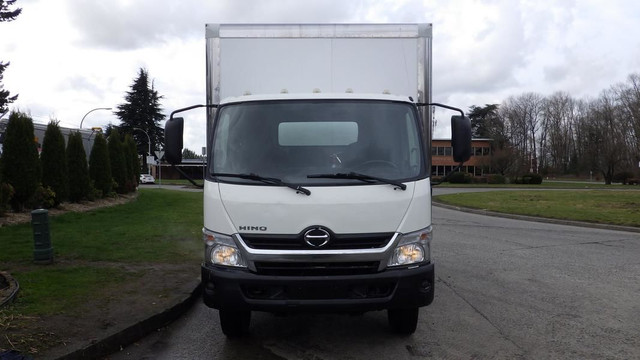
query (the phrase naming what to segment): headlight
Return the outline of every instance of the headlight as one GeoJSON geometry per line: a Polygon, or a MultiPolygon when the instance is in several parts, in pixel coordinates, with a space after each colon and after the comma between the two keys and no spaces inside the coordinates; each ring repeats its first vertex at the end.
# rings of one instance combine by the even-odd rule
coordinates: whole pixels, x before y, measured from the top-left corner
{"type": "Polygon", "coordinates": [[[246,264],[241,254],[231,236],[216,233],[203,229],[203,239],[205,243],[205,262],[216,265],[239,267],[246,267],[246,264]]]}
{"type": "Polygon", "coordinates": [[[430,244],[432,236],[431,227],[429,227],[418,231],[403,235],[402,236],[390,259],[389,258],[388,266],[401,266],[430,261],[430,244]]]}
{"type": "Polygon", "coordinates": [[[211,250],[211,262],[216,265],[235,266],[242,266],[241,256],[240,255],[237,248],[232,247],[224,245],[216,245],[211,250]]]}

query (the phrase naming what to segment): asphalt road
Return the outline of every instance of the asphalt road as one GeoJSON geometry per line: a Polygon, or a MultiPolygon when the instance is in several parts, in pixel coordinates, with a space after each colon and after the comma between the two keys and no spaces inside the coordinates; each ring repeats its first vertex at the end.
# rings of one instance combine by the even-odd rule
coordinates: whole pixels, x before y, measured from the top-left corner
{"type": "Polygon", "coordinates": [[[250,337],[240,340],[227,340],[221,333],[216,311],[207,308],[200,302],[185,316],[170,326],[113,355],[108,359],[296,359],[315,360],[338,359],[418,359],[422,358],[477,359],[640,359],[640,234],[523,221],[478,215],[434,207],[433,215],[435,232],[433,255],[436,262],[436,297],[433,305],[421,309],[418,329],[414,335],[402,338],[388,332],[385,312],[374,312],[359,316],[337,315],[299,315],[284,317],[254,312],[250,337]]]}

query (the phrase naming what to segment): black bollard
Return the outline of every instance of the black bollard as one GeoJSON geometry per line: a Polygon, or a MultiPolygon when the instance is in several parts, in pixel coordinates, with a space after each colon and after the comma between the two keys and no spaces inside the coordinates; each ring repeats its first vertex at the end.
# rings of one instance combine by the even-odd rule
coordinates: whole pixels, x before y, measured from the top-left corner
{"type": "Polygon", "coordinates": [[[34,239],[34,262],[38,264],[51,264],[53,261],[53,249],[50,236],[49,225],[48,210],[44,209],[38,209],[31,212],[32,218],[32,224],[34,239]]]}

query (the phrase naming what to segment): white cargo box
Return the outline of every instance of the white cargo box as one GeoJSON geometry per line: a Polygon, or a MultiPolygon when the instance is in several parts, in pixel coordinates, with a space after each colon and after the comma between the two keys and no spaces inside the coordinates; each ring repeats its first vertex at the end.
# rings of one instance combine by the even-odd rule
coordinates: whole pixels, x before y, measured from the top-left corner
{"type": "Polygon", "coordinates": [[[324,93],[344,93],[377,94],[386,93],[410,97],[419,102],[429,102],[431,98],[431,24],[253,24],[206,24],[207,53],[207,104],[218,104],[222,99],[249,94],[256,95],[287,93],[310,93],[317,91],[324,93]]]}

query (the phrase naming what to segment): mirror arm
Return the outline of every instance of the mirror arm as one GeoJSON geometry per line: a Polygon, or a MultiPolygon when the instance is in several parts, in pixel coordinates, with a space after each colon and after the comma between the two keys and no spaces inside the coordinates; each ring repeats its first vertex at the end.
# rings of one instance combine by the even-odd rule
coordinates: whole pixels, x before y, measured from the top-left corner
{"type": "Polygon", "coordinates": [[[204,188],[204,185],[203,185],[196,183],[194,179],[192,178],[176,165],[172,163],[172,167],[183,176],[192,184],[196,187],[201,189],[204,188]]]}
{"type": "Polygon", "coordinates": [[[460,112],[461,116],[465,116],[463,111],[461,109],[447,105],[438,103],[416,103],[415,105],[419,107],[430,106],[434,106],[444,108],[451,110],[460,112]]]}
{"type": "Polygon", "coordinates": [[[170,114],[170,116],[169,120],[173,119],[174,115],[178,113],[194,109],[199,108],[205,107],[206,108],[218,108],[219,105],[217,104],[201,105],[194,105],[187,107],[175,110],[170,114]]]}

